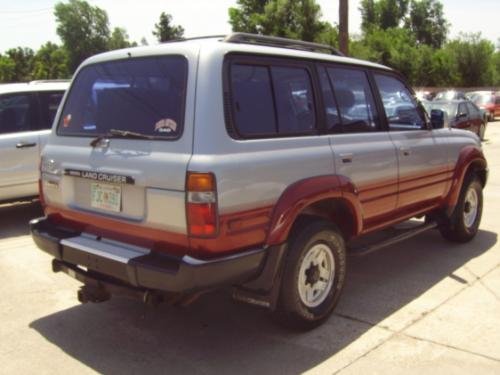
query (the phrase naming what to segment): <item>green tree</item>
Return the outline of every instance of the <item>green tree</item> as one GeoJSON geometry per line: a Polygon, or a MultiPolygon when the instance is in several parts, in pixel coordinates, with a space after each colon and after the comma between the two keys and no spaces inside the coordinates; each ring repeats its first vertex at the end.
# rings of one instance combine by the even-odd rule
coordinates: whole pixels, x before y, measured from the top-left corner
{"type": "Polygon", "coordinates": [[[128,34],[124,28],[116,27],[115,27],[108,41],[108,46],[109,50],[113,50],[137,46],[137,43],[129,41],[129,37],[128,34]]]}
{"type": "Polygon", "coordinates": [[[408,9],[409,0],[362,0],[359,8],[362,17],[362,21],[361,25],[364,32],[367,32],[374,28],[380,28],[384,30],[400,26],[403,22],[407,13],[408,9]]]}
{"type": "Polygon", "coordinates": [[[422,1],[411,0],[409,15],[406,21],[406,27],[410,29],[415,35],[416,39],[419,43],[428,45],[436,48],[440,48],[446,40],[449,24],[444,17],[442,3],[436,0],[420,0],[422,1]]]}
{"type": "Polygon", "coordinates": [[[493,56],[492,61],[493,66],[494,70],[494,75],[493,84],[499,86],[500,86],[500,50],[497,50],[493,56]]]}
{"type": "Polygon", "coordinates": [[[466,87],[479,86],[484,86],[492,85],[494,78],[494,69],[493,60],[495,48],[492,42],[482,38],[480,33],[472,33],[470,34],[461,34],[460,37],[447,44],[445,48],[453,57],[457,65],[457,71],[459,78],[459,85],[466,87]]]}
{"type": "Polygon", "coordinates": [[[408,30],[399,28],[390,28],[385,30],[379,29],[375,29],[365,35],[362,40],[351,43],[351,55],[355,57],[380,63],[391,67],[399,71],[403,74],[413,83],[415,80],[414,74],[416,69],[417,53],[416,42],[413,36],[408,30]]]}
{"type": "Polygon", "coordinates": [[[69,65],[70,71],[74,71],[83,60],[93,55],[107,50],[110,36],[108,17],[106,12],[100,8],[89,5],[86,1],[80,0],[69,0],[67,4],[60,2],[56,4],[54,13],[56,18],[57,27],[56,31],[61,39],[68,54],[69,65]]]}
{"type": "Polygon", "coordinates": [[[21,82],[30,81],[32,78],[32,74],[34,59],[34,52],[31,48],[27,48],[17,47],[18,48],[13,48],[6,51],[6,54],[15,64],[13,80],[17,82],[21,82]]]}
{"type": "Polygon", "coordinates": [[[0,82],[5,83],[11,82],[15,82],[15,73],[16,65],[14,61],[9,57],[0,55],[0,82]]]}
{"type": "Polygon", "coordinates": [[[63,48],[51,42],[47,42],[37,51],[34,60],[34,65],[32,74],[34,79],[57,79],[68,78],[70,75],[68,68],[68,58],[67,51],[63,48]]]}
{"type": "Polygon", "coordinates": [[[262,20],[265,8],[265,7],[271,0],[237,0],[237,7],[232,7],[228,9],[229,17],[229,22],[234,32],[245,32],[257,34],[262,33],[262,20]]]}
{"type": "Polygon", "coordinates": [[[176,26],[172,24],[172,15],[162,12],[160,16],[159,22],[154,26],[154,30],[152,33],[157,39],[160,42],[164,42],[170,40],[179,39],[183,37],[184,33],[184,28],[181,26],[176,26]]]}
{"type": "Polygon", "coordinates": [[[323,42],[329,40],[338,33],[333,26],[326,22],[321,21],[321,12],[320,7],[315,0],[271,0],[261,1],[239,0],[237,4],[238,8],[229,8],[230,23],[234,31],[254,33],[284,37],[309,41],[323,42]]]}

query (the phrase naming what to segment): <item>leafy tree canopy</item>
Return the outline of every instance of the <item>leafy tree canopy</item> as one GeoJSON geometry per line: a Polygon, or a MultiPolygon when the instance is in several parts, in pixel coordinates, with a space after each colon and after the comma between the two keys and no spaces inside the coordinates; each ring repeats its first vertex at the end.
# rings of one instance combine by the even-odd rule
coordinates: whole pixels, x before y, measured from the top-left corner
{"type": "Polygon", "coordinates": [[[253,33],[277,36],[316,42],[325,41],[332,41],[333,36],[337,35],[334,27],[327,22],[321,21],[321,12],[320,7],[315,0],[237,0],[237,7],[229,9],[229,23],[231,24],[233,31],[253,33]]]}
{"type": "Polygon", "coordinates": [[[113,50],[118,49],[132,47],[137,46],[137,43],[129,41],[129,37],[128,34],[124,28],[116,27],[115,27],[108,41],[108,46],[109,50],[113,50]]]}
{"type": "Polygon", "coordinates": [[[93,55],[107,50],[109,37],[110,37],[108,16],[106,12],[100,8],[89,5],[86,1],[80,0],[69,0],[69,3],[56,3],[54,15],[55,14],[57,26],[57,33],[61,39],[66,50],[67,50],[70,70],[74,71],[83,60],[93,55]]]}
{"type": "Polygon", "coordinates": [[[403,27],[411,31],[415,36],[416,41],[420,44],[426,44],[436,48],[441,47],[446,40],[449,25],[444,16],[442,3],[438,0],[361,0],[360,9],[362,17],[362,29],[365,34],[369,33],[375,29],[379,29],[386,30],[390,28],[403,27]]]}
{"type": "Polygon", "coordinates": [[[13,81],[28,81],[32,79],[32,71],[34,60],[34,52],[31,48],[27,48],[17,47],[18,48],[13,48],[6,51],[7,56],[14,64],[14,70],[11,79],[13,81]]]}
{"type": "Polygon", "coordinates": [[[68,58],[67,51],[63,48],[51,42],[47,42],[37,51],[34,58],[33,75],[33,79],[59,79],[68,78],[70,75],[68,69],[68,58]]]}
{"type": "Polygon", "coordinates": [[[162,12],[160,16],[159,22],[156,24],[154,29],[153,34],[159,42],[164,42],[170,40],[179,39],[183,37],[184,33],[184,28],[181,26],[176,26],[172,24],[172,15],[162,12]]]}

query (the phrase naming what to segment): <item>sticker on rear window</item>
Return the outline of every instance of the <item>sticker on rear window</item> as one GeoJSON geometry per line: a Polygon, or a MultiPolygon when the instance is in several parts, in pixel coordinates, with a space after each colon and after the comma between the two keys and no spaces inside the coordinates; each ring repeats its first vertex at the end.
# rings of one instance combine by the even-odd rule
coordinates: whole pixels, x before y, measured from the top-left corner
{"type": "Polygon", "coordinates": [[[71,114],[69,114],[65,116],[63,120],[63,127],[67,128],[68,127],[69,127],[72,117],[71,114]]]}
{"type": "Polygon", "coordinates": [[[154,129],[156,132],[165,133],[171,133],[176,132],[177,128],[177,124],[173,119],[167,118],[166,119],[162,119],[157,122],[154,129]]]}

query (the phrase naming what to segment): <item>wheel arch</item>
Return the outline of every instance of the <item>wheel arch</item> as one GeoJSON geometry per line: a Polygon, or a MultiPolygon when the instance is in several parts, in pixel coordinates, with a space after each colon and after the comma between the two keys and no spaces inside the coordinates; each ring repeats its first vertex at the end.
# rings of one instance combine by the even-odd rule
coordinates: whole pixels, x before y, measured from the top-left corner
{"type": "Polygon", "coordinates": [[[272,215],[268,235],[266,241],[266,245],[276,245],[285,242],[296,227],[300,225],[303,220],[309,220],[316,217],[329,220],[337,225],[346,239],[361,232],[362,228],[362,210],[357,194],[357,189],[347,177],[338,175],[320,176],[298,181],[285,190],[277,202],[272,215]]]}
{"type": "Polygon", "coordinates": [[[451,212],[456,205],[459,197],[462,186],[466,176],[471,173],[475,173],[480,180],[483,187],[486,185],[488,174],[487,162],[480,148],[475,146],[467,146],[462,149],[459,155],[455,168],[449,193],[446,200],[446,205],[451,212]]]}

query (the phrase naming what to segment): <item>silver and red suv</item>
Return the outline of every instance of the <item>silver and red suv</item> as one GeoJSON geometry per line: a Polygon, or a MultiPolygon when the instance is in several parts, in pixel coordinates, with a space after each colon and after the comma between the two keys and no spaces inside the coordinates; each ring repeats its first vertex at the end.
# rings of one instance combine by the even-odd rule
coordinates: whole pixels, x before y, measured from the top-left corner
{"type": "Polygon", "coordinates": [[[414,98],[413,93],[401,76],[387,67],[341,56],[326,46],[284,39],[234,33],[229,36],[174,42],[152,47],[126,49],[92,57],[80,66],[60,110],[41,161],[41,196],[46,216],[30,223],[36,245],[53,256],[53,270],[65,272],[83,282],[78,298],[83,302],[108,300],[112,294],[136,295],[153,304],[171,296],[178,301],[188,301],[201,292],[224,286],[233,286],[236,299],[271,308],[284,323],[307,328],[318,325],[328,317],[339,298],[346,272],[346,253],[366,253],[437,226],[445,238],[460,242],[471,240],[478,231],[482,207],[482,190],[487,180],[487,169],[478,136],[463,130],[443,128],[443,112],[434,111],[430,120],[414,98]],[[426,222],[394,237],[356,249],[353,244],[361,236],[425,214],[426,222]]]}

